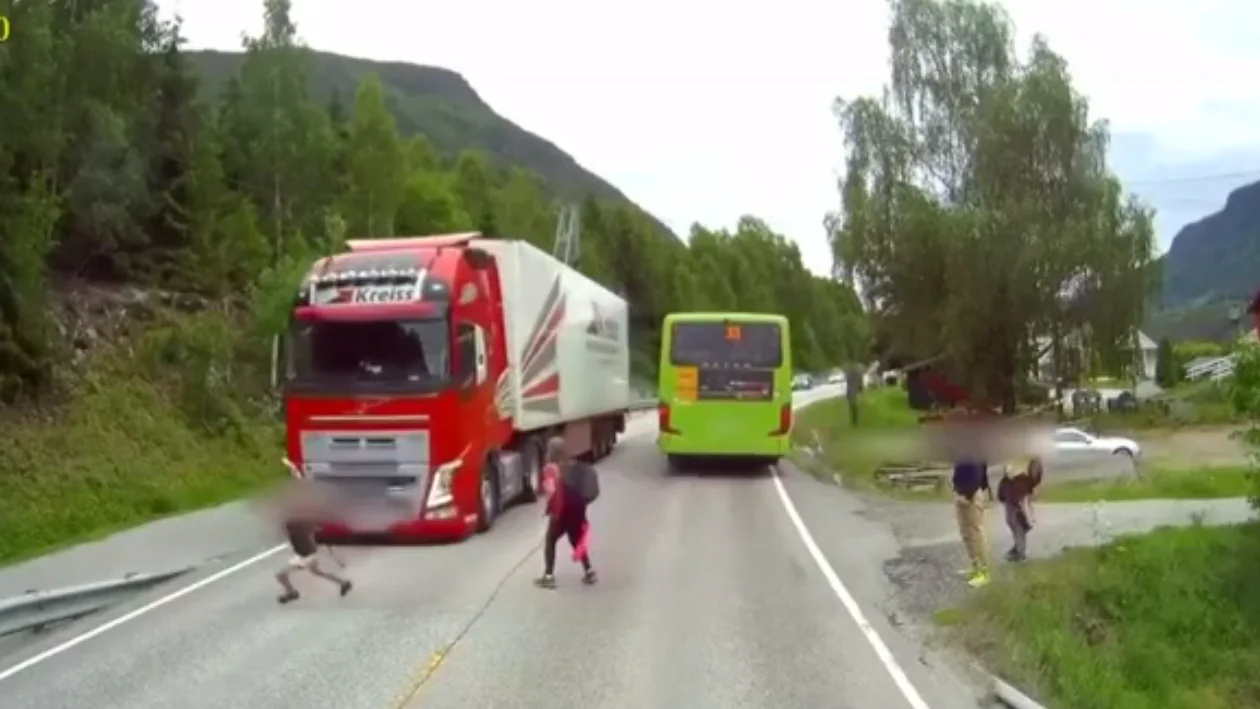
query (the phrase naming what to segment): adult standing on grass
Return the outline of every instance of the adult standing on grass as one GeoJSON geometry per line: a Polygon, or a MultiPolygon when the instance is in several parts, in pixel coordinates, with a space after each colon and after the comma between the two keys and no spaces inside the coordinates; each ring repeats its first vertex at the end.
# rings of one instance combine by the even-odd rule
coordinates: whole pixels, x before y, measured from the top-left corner
{"type": "Polygon", "coordinates": [[[988,547],[985,531],[985,500],[992,497],[988,480],[988,465],[981,450],[983,445],[969,424],[963,424],[963,428],[951,434],[955,462],[952,479],[955,513],[961,537],[972,567],[966,572],[969,576],[968,583],[973,587],[983,586],[990,581],[988,547]]]}
{"type": "Polygon", "coordinates": [[[1013,545],[1006,555],[1007,560],[1013,562],[1022,561],[1027,558],[1027,536],[1034,526],[1034,515],[1032,507],[1033,493],[1042,480],[1042,465],[1039,458],[1033,457],[1025,460],[1017,460],[1007,467],[997,489],[997,496],[1003,507],[1006,523],[1012,535],[1013,545]]]}

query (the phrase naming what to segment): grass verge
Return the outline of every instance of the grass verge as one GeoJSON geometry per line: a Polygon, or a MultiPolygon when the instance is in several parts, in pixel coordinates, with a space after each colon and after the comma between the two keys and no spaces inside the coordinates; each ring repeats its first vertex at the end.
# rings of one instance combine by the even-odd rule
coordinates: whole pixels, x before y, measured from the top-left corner
{"type": "Polygon", "coordinates": [[[1260,618],[1260,567],[1253,562],[1260,551],[1260,523],[1231,527],[1192,526],[1125,538],[1099,549],[1071,549],[1058,558],[1011,570],[1013,574],[970,596],[959,608],[940,611],[935,619],[990,669],[1036,694],[1050,706],[1077,709],[1217,709],[1260,705],[1260,637],[1254,630],[1260,618]]]}
{"type": "Polygon", "coordinates": [[[196,316],[166,314],[155,324],[133,339],[95,351],[68,392],[68,404],[51,413],[38,411],[6,412],[0,435],[0,564],[7,564],[171,514],[225,502],[261,488],[278,479],[277,457],[282,449],[281,428],[261,403],[250,403],[241,391],[260,391],[237,345],[242,337],[229,318],[215,313],[196,316]]]}
{"type": "Polygon", "coordinates": [[[1240,467],[1207,467],[1184,469],[1143,469],[1141,477],[1128,477],[1104,480],[1083,480],[1043,485],[1038,491],[1037,500],[1048,502],[1073,502],[1118,501],[1148,499],[1209,499],[1245,497],[1252,492],[1254,473],[1250,468],[1240,467]]]}
{"type": "Polygon", "coordinates": [[[847,399],[843,397],[825,399],[805,407],[797,412],[792,434],[794,443],[799,447],[818,451],[811,469],[839,472],[845,484],[861,488],[876,488],[875,471],[881,463],[897,458],[896,451],[912,444],[914,431],[918,425],[918,414],[909,407],[905,392],[896,386],[866,390],[859,396],[859,426],[851,424],[847,399]]]}
{"type": "Polygon", "coordinates": [[[1239,423],[1240,419],[1231,405],[1229,385],[1207,380],[1185,382],[1166,390],[1159,399],[1142,402],[1137,410],[1129,412],[1100,412],[1089,417],[1090,425],[1101,430],[1123,430],[1176,429],[1190,427],[1231,425],[1239,423]]]}

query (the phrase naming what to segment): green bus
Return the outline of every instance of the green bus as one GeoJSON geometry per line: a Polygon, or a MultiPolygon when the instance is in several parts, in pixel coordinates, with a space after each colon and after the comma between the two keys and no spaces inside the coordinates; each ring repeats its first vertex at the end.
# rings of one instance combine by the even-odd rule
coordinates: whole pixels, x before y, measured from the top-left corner
{"type": "Polygon", "coordinates": [[[672,470],[681,467],[688,458],[729,458],[771,464],[789,452],[792,417],[792,361],[788,318],[780,315],[718,312],[706,313],[671,313],[664,318],[659,373],[659,448],[667,457],[672,470]]]}

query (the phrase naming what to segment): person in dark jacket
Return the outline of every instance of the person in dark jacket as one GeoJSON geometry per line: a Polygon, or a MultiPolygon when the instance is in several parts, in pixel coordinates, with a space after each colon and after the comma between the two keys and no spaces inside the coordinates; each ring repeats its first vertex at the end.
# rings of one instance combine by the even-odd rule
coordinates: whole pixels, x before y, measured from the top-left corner
{"type": "Polygon", "coordinates": [[[952,484],[955,500],[955,511],[961,537],[971,564],[968,583],[975,588],[990,582],[988,544],[985,532],[985,504],[991,494],[988,478],[988,462],[964,458],[955,463],[952,484]]]}
{"type": "Polygon", "coordinates": [[[548,495],[545,511],[548,519],[544,542],[544,574],[534,582],[540,587],[550,589],[556,586],[554,574],[556,547],[561,537],[567,537],[574,550],[575,560],[579,561],[584,569],[583,582],[589,585],[598,581],[588,550],[589,523],[587,519],[588,494],[582,494],[590,482],[581,478],[595,475],[589,465],[570,459],[564,438],[554,437],[547,443],[546,458],[548,462],[544,471],[544,488],[548,495]]]}

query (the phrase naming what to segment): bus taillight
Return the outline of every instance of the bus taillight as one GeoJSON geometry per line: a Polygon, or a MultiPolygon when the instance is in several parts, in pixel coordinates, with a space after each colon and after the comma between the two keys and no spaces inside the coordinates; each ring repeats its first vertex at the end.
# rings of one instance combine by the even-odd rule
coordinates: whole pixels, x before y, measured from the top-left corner
{"type": "Polygon", "coordinates": [[[780,408],[779,423],[778,428],[770,433],[770,435],[777,436],[785,435],[790,432],[792,424],[792,408],[790,404],[785,404],[780,408]]]}
{"type": "Polygon", "coordinates": [[[669,405],[665,403],[660,403],[658,410],[658,428],[661,433],[666,433],[675,434],[679,432],[671,426],[670,415],[670,409],[669,405]]]}

